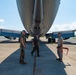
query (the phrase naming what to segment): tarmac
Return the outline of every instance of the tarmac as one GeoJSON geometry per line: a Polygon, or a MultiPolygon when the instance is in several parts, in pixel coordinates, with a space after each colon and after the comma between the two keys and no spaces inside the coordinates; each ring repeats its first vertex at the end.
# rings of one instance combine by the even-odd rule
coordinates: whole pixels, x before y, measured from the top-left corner
{"type": "Polygon", "coordinates": [[[0,75],[76,75],[76,39],[71,39],[64,41],[64,45],[62,45],[69,48],[69,52],[67,56],[66,54],[66,50],[63,51],[63,62],[60,62],[55,59],[58,57],[57,54],[57,48],[56,50],[57,44],[55,43],[51,43],[53,44],[46,42],[48,41],[44,38],[41,38],[40,47],[40,57],[36,57],[36,53],[35,52],[33,56],[31,55],[32,47],[32,42],[30,42],[31,38],[28,38],[26,43],[25,54],[25,62],[26,60],[27,64],[23,65],[19,63],[20,51],[19,46],[19,42],[18,44],[17,40],[10,40],[4,39],[0,39],[0,75]]]}

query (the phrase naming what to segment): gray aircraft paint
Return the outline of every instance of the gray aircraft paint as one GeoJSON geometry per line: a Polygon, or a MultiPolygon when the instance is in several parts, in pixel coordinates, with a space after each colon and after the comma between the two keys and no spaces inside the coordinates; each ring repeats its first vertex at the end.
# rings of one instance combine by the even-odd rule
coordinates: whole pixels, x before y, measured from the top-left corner
{"type": "Polygon", "coordinates": [[[18,10],[23,24],[25,28],[28,32],[30,35],[34,36],[35,34],[39,34],[41,36],[45,35],[49,29],[50,29],[52,25],[58,10],[60,2],[60,0],[16,0],[17,2],[18,10]]]}

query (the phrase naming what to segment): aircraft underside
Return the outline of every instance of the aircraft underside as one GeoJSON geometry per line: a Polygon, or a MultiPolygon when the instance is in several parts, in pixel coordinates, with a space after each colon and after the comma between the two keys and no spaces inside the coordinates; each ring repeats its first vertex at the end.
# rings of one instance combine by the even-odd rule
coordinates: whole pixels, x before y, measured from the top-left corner
{"type": "Polygon", "coordinates": [[[17,2],[18,10],[23,24],[26,30],[27,30],[30,35],[34,36],[35,34],[39,34],[40,36],[44,36],[46,33],[50,28],[51,27],[57,13],[59,7],[60,1],[61,0],[16,0],[17,2]]]}

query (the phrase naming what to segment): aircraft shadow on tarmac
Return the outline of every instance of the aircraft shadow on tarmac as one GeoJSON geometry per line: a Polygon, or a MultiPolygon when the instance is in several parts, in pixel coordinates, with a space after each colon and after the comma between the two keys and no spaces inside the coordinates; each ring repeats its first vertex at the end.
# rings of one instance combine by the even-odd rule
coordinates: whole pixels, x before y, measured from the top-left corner
{"type": "MultiPolygon", "coordinates": [[[[68,42],[69,41],[64,41],[63,45],[64,44],[71,45],[76,45],[76,43],[68,42]]],[[[56,42],[56,44],[57,44],[57,43],[56,42]]]]}
{"type": "Polygon", "coordinates": [[[18,43],[18,41],[8,40],[4,40],[0,41],[0,44],[4,43],[2,44],[13,43],[18,43]]]}
{"type": "MultiPolygon", "coordinates": [[[[2,40],[1,39],[0,44],[4,43],[2,44],[13,43],[19,43],[19,41],[17,40],[2,40]]],[[[27,43],[32,42],[32,40],[28,41],[26,41],[27,43]]]]}
{"type": "MultiPolygon", "coordinates": [[[[74,45],[76,45],[76,42],[66,41],[64,41],[63,44],[74,45]]],[[[40,42],[42,42],[46,44],[50,44],[46,41],[41,41],[40,39],[40,42]]],[[[52,42],[49,43],[52,44],[52,42]]],[[[54,43],[57,44],[57,42],[54,43]]]]}
{"type": "Polygon", "coordinates": [[[32,49],[32,45],[31,42],[27,42],[26,45],[25,54],[26,52],[25,57],[25,61],[28,63],[25,65],[23,65],[19,63],[19,61],[20,49],[19,49],[4,60],[0,65],[0,75],[67,75],[67,74],[64,69],[65,67],[66,69],[66,67],[63,62],[60,62],[56,60],[56,57],[54,53],[45,45],[47,43],[40,43],[40,57],[36,57],[36,64],[34,74],[33,73],[34,60],[34,56],[30,56],[32,55],[30,54],[32,49]]]}
{"type": "Polygon", "coordinates": [[[76,45],[76,43],[74,43],[66,41],[66,42],[63,43],[65,44],[72,45],[76,45]]]}
{"type": "MultiPolygon", "coordinates": [[[[11,40],[2,40],[4,41],[0,41],[0,44],[4,43],[2,44],[13,43],[19,43],[19,41],[17,40],[15,41],[11,40]]],[[[64,44],[72,45],[76,45],[76,43],[75,42],[65,41],[64,40],[64,44]]],[[[42,42],[46,44],[49,44],[48,41],[41,41],[40,39],[40,42],[42,42]]],[[[32,41],[32,40],[28,41],[25,41],[28,43],[32,41]]],[[[57,45],[57,42],[56,43],[57,45]]]]}

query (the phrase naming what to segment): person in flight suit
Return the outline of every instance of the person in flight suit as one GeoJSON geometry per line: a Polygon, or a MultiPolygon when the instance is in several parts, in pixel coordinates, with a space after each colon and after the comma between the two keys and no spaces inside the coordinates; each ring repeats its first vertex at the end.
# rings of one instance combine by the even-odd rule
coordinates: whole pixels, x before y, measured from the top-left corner
{"type": "Polygon", "coordinates": [[[19,63],[24,64],[26,64],[26,62],[24,62],[25,52],[25,37],[26,33],[24,29],[21,33],[20,40],[20,59],[19,63]]]}
{"type": "Polygon", "coordinates": [[[58,33],[58,40],[57,53],[59,58],[55,59],[58,60],[61,62],[62,62],[63,52],[62,53],[63,44],[63,40],[61,36],[61,33],[58,33]]]}
{"type": "Polygon", "coordinates": [[[40,56],[39,53],[39,36],[36,34],[34,38],[32,43],[33,45],[33,49],[31,53],[32,56],[35,51],[37,52],[37,54],[38,58],[40,56]]]}

